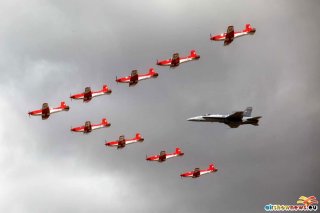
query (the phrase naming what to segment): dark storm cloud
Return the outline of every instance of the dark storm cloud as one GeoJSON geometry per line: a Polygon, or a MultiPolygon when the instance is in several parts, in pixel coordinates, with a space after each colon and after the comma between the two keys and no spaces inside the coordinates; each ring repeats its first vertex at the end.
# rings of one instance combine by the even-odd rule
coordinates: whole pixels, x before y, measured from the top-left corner
{"type": "Polygon", "coordinates": [[[318,35],[319,5],[317,1],[267,1],[263,2],[163,1],[45,1],[35,0],[26,2],[8,1],[1,2],[1,49],[0,54],[2,111],[1,132],[0,165],[3,172],[1,176],[0,212],[129,212],[157,212],[162,210],[180,212],[263,212],[264,205],[271,203],[294,204],[299,196],[319,195],[318,134],[320,103],[318,92],[320,79],[318,58],[320,49],[318,35]],[[228,113],[253,105],[253,115],[262,115],[260,127],[244,126],[234,129],[218,124],[187,123],[186,118],[207,113],[228,113]],[[258,29],[255,35],[237,39],[227,48],[221,42],[209,42],[209,34],[224,32],[229,24],[233,24],[236,29],[242,29],[247,22],[258,29]],[[160,73],[157,79],[144,81],[132,88],[114,83],[115,76],[128,75],[131,70],[136,68],[145,73],[152,66],[160,73]],[[196,49],[201,56],[199,61],[184,64],[175,69],[155,67],[155,59],[165,59],[177,51],[184,56],[192,49],[196,49]],[[56,106],[62,99],[70,103],[70,111],[53,115],[46,121],[36,118],[28,118],[26,112],[40,107],[43,101],[56,106]],[[88,85],[96,91],[105,83],[112,88],[113,94],[95,99],[87,104],[77,101],[69,102],[68,94],[80,92],[88,85]],[[120,151],[104,146],[104,140],[115,140],[121,134],[131,137],[139,131],[146,138],[144,143],[130,146],[120,151]],[[69,133],[69,128],[89,120],[98,123],[103,116],[113,124],[110,128],[97,131],[87,135],[69,133]],[[220,171],[196,180],[181,180],[178,174],[198,166],[205,167],[213,160],[220,171]],[[172,152],[178,145],[186,153],[184,157],[160,164],[145,161],[145,154],[156,154],[163,149],[172,152]]]}

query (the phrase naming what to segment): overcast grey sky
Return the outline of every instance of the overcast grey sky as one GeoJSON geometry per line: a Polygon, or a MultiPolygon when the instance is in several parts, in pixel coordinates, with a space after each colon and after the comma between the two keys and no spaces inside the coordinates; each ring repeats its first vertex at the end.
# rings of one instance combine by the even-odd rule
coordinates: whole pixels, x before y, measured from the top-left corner
{"type": "Polygon", "coordinates": [[[89,1],[67,0],[1,0],[0,5],[0,111],[1,115],[0,126],[0,212],[50,212],[198,212],[263,212],[266,204],[294,204],[301,195],[319,197],[320,161],[319,153],[320,99],[320,46],[319,35],[320,1],[217,1],[163,0],[109,1],[95,0],[89,1]],[[258,127],[248,125],[233,129],[221,124],[186,122],[187,118],[207,113],[228,113],[245,108],[252,105],[254,116],[263,116],[258,127]],[[228,25],[234,25],[236,30],[243,29],[247,22],[257,29],[256,35],[238,38],[228,47],[223,47],[223,42],[211,42],[208,35],[225,32],[228,25]],[[115,76],[128,75],[133,68],[146,73],[153,66],[159,74],[158,78],[141,82],[135,87],[115,83],[115,76]],[[201,57],[199,61],[184,64],[175,69],[155,66],[156,59],[168,59],[174,51],[186,56],[194,48],[201,57]],[[70,93],[78,93],[88,86],[95,90],[99,89],[106,83],[114,92],[109,96],[102,96],[86,104],[68,99],[70,93]],[[42,102],[48,102],[50,106],[58,106],[61,100],[70,105],[70,111],[56,114],[44,122],[38,117],[28,118],[27,111],[41,108],[42,102]],[[120,151],[104,146],[104,141],[117,139],[121,133],[132,138],[137,131],[145,137],[144,143],[129,146],[120,151]],[[88,135],[70,133],[70,127],[87,121],[98,122],[105,116],[113,125],[109,128],[95,131],[88,135]],[[173,151],[175,147],[181,147],[186,156],[160,164],[145,161],[145,155],[157,154],[162,150],[173,151]],[[213,161],[220,171],[197,179],[180,179],[179,174],[197,167],[206,168],[213,161]]]}

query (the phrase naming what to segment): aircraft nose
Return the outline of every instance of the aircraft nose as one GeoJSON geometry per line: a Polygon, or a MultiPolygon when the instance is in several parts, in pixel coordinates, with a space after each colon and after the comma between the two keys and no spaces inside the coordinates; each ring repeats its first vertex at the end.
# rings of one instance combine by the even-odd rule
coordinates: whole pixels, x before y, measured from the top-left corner
{"type": "Polygon", "coordinates": [[[192,118],[188,118],[187,121],[194,121],[198,118],[196,117],[190,117],[192,118]]]}

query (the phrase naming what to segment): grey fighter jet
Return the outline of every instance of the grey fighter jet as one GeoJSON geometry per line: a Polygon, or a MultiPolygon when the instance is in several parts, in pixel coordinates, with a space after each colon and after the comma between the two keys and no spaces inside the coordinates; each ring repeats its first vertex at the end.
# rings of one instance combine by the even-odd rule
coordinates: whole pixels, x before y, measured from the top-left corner
{"type": "Polygon", "coordinates": [[[258,126],[259,119],[263,116],[251,117],[252,107],[248,107],[243,111],[238,111],[231,114],[226,115],[214,114],[207,114],[202,116],[198,116],[187,119],[188,121],[207,122],[216,122],[223,123],[227,125],[231,128],[236,128],[244,124],[250,124],[256,126],[258,126]]]}

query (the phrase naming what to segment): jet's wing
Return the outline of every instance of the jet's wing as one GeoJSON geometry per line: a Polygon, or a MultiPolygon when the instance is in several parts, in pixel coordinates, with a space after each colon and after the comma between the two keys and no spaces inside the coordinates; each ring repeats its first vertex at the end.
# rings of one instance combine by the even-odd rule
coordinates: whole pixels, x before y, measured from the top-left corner
{"type": "Polygon", "coordinates": [[[237,128],[241,125],[239,123],[235,123],[229,122],[231,123],[226,123],[226,125],[227,125],[231,128],[237,128]]]}
{"type": "Polygon", "coordinates": [[[234,112],[234,113],[227,116],[226,118],[229,119],[238,119],[236,120],[244,118],[243,117],[243,111],[237,111],[239,112],[234,112]]]}

